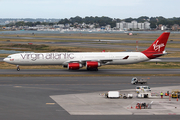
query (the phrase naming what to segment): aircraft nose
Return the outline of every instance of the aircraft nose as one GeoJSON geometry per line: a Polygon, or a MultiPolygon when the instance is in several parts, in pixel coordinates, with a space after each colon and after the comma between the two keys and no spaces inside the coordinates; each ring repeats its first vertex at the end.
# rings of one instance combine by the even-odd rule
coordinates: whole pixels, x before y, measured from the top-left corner
{"type": "Polygon", "coordinates": [[[5,58],[2,60],[5,62],[8,60],[5,58]]]}

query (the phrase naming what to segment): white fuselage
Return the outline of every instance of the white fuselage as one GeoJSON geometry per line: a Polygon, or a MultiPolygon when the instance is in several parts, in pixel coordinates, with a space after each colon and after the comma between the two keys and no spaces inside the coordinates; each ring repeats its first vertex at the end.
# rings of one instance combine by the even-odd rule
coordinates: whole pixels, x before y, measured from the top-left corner
{"type": "Polygon", "coordinates": [[[65,65],[71,62],[71,63],[73,62],[92,61],[109,61],[104,64],[107,65],[116,65],[127,64],[131,64],[146,61],[150,59],[140,52],[64,52],[58,53],[58,52],[56,53],[21,53],[9,55],[8,57],[4,59],[4,61],[11,64],[20,65],[65,65]],[[128,58],[125,58],[126,57],[128,58]]]}

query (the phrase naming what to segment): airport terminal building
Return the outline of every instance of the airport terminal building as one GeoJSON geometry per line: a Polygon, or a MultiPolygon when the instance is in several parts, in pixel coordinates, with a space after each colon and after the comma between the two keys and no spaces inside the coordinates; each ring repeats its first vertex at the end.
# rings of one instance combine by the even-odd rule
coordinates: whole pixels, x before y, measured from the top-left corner
{"type": "Polygon", "coordinates": [[[149,22],[139,23],[136,21],[131,21],[131,23],[125,22],[123,21],[119,23],[116,23],[116,28],[119,28],[121,30],[127,30],[134,29],[132,30],[137,29],[142,30],[146,30],[150,29],[150,23],[149,22]]]}

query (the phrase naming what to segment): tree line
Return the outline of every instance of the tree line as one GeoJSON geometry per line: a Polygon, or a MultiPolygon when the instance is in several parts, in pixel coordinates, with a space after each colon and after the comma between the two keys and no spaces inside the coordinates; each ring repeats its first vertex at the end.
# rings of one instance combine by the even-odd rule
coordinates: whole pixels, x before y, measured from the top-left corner
{"type": "Polygon", "coordinates": [[[16,26],[17,27],[22,26],[26,26],[33,27],[37,25],[50,25],[51,26],[56,24],[58,23],[54,23],[42,22],[39,21],[35,22],[30,22],[18,21],[20,22],[6,24],[5,26],[7,27],[11,27],[16,26]]]}
{"type": "Polygon", "coordinates": [[[52,23],[46,22],[38,22],[40,21],[34,22],[27,22],[21,21],[19,22],[6,24],[5,26],[8,27],[17,26],[15,27],[24,26],[30,26],[30,27],[38,25],[49,25],[51,26],[57,24],[71,24],[72,27],[80,23],[91,24],[95,24],[96,27],[106,26],[107,25],[111,25],[112,28],[115,27],[117,22],[125,21],[126,22],[130,22],[134,20],[138,22],[146,22],[146,21],[150,22],[150,26],[151,28],[155,28],[160,24],[165,25],[169,28],[175,24],[176,24],[180,25],[180,17],[167,18],[161,17],[163,16],[156,17],[152,17],[142,16],[138,18],[125,18],[127,19],[112,18],[103,16],[101,17],[91,17],[93,16],[83,18],[78,16],[74,17],[72,17],[68,19],[68,18],[61,19],[60,21],[56,23],[50,22],[52,23]]]}
{"type": "Polygon", "coordinates": [[[170,28],[175,24],[176,24],[180,25],[180,17],[176,18],[176,17],[171,18],[167,18],[167,19],[161,16],[162,17],[151,17],[150,20],[150,26],[151,28],[155,28],[160,24],[167,26],[169,28],[170,28]]]}

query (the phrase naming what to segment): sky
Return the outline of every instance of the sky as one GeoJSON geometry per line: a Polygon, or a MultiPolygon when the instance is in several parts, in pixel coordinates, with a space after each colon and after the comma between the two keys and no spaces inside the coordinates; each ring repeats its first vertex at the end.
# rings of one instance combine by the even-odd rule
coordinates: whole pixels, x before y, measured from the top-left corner
{"type": "Polygon", "coordinates": [[[77,16],[83,17],[83,18],[87,16],[94,16],[92,17],[99,16],[97,17],[105,16],[113,18],[118,18],[123,19],[131,17],[133,18],[137,18],[143,16],[154,17],[158,16],[162,16],[166,18],[179,17],[180,17],[179,10],[180,12],[180,0],[0,0],[0,18],[56,18],[60,19],[69,18],[77,16]]]}

